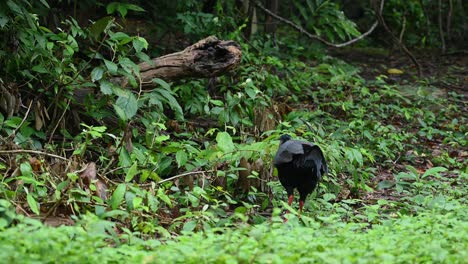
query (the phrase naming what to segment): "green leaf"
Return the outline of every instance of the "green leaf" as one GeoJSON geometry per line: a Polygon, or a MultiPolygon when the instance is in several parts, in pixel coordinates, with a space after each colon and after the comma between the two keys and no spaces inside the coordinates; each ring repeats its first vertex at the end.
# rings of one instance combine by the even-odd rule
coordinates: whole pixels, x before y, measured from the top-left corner
{"type": "Polygon", "coordinates": [[[378,183],[378,185],[377,189],[380,190],[387,189],[394,186],[395,184],[394,182],[387,180],[383,180],[378,183]]]}
{"type": "Polygon", "coordinates": [[[36,72],[41,73],[49,73],[49,71],[42,65],[35,65],[37,66],[33,66],[31,69],[36,72]]]}
{"type": "Polygon", "coordinates": [[[328,202],[329,201],[336,199],[336,196],[332,193],[326,193],[323,195],[323,199],[328,202]]]}
{"type": "Polygon", "coordinates": [[[211,103],[214,105],[224,107],[224,102],[223,102],[220,100],[210,100],[210,104],[211,103]]]}
{"type": "Polygon", "coordinates": [[[141,204],[142,204],[143,200],[143,198],[139,197],[135,197],[132,202],[132,204],[134,209],[138,209],[141,204]]]}
{"type": "Polygon", "coordinates": [[[114,109],[117,115],[118,115],[121,120],[126,121],[128,120],[128,118],[125,113],[125,112],[122,108],[117,105],[113,104],[114,109]]]}
{"type": "Polygon", "coordinates": [[[116,2],[111,2],[113,3],[108,4],[106,8],[107,15],[108,14],[110,14],[114,13],[117,9],[117,8],[120,3],[116,2]]]}
{"type": "Polygon", "coordinates": [[[130,211],[134,209],[133,203],[134,199],[136,196],[135,194],[129,191],[125,193],[125,200],[127,207],[128,210],[130,211]]]}
{"type": "Polygon", "coordinates": [[[219,132],[217,135],[216,140],[219,148],[225,153],[234,151],[235,147],[232,140],[231,136],[226,132],[219,132]]]}
{"type": "Polygon", "coordinates": [[[40,213],[39,209],[39,205],[36,200],[31,193],[28,193],[27,196],[27,202],[31,210],[37,215],[41,214],[40,213]]]}
{"type": "Polygon", "coordinates": [[[33,174],[32,168],[29,162],[23,162],[22,164],[21,162],[20,168],[21,174],[22,176],[31,177],[33,174]]]}
{"type": "Polygon", "coordinates": [[[113,18],[111,16],[108,16],[104,17],[95,22],[94,24],[89,27],[89,30],[93,37],[97,39],[99,36],[99,35],[103,33],[109,24],[110,20],[111,22],[113,18]]]}
{"type": "Polygon", "coordinates": [[[132,43],[134,48],[137,51],[135,52],[140,52],[144,49],[147,49],[148,47],[148,43],[145,38],[140,37],[136,37],[138,38],[133,39],[132,43]]]}
{"type": "Polygon", "coordinates": [[[183,229],[182,231],[185,232],[192,232],[195,228],[197,224],[196,221],[192,221],[194,220],[190,221],[189,221],[184,224],[183,229]]]}
{"type": "Polygon", "coordinates": [[[109,200],[111,208],[114,210],[119,207],[119,206],[123,200],[125,192],[126,192],[126,184],[122,183],[117,186],[112,195],[110,200],[109,200]]]}
{"type": "Polygon", "coordinates": [[[164,88],[166,87],[164,85],[163,88],[155,90],[157,91],[154,91],[162,95],[172,109],[176,111],[176,114],[182,117],[183,116],[183,112],[181,107],[175,97],[171,94],[173,92],[168,89],[164,88]]]}
{"type": "Polygon", "coordinates": [[[93,82],[96,81],[100,80],[102,78],[104,71],[103,67],[99,66],[99,67],[94,68],[91,73],[91,78],[93,82]]]}
{"type": "Polygon", "coordinates": [[[165,89],[170,90],[170,85],[166,82],[164,80],[157,78],[152,79],[152,82],[155,83],[156,83],[160,85],[165,89]]]}
{"type": "Polygon", "coordinates": [[[113,84],[111,82],[107,81],[101,81],[100,84],[100,88],[101,92],[105,95],[109,95],[113,94],[113,88],[112,90],[113,84]]]}
{"type": "Polygon", "coordinates": [[[24,15],[24,14],[21,7],[16,4],[15,1],[7,1],[7,4],[8,6],[11,10],[12,11],[16,13],[16,15],[24,15]]]}
{"type": "Polygon", "coordinates": [[[186,152],[182,150],[178,150],[180,151],[177,151],[176,156],[176,161],[178,165],[179,168],[186,164],[188,159],[186,152]]]}
{"type": "Polygon", "coordinates": [[[440,172],[444,172],[447,171],[447,168],[441,167],[434,167],[425,171],[421,178],[424,178],[430,176],[434,176],[438,177],[440,172]]]}
{"type": "Polygon", "coordinates": [[[125,121],[132,118],[132,117],[136,115],[138,108],[138,102],[135,96],[131,92],[127,92],[126,96],[121,96],[119,97],[114,105],[113,104],[114,108],[121,119],[125,121]]]}
{"type": "Polygon", "coordinates": [[[60,192],[61,191],[67,187],[69,183],[69,180],[65,180],[58,184],[56,190],[60,192]]]}
{"type": "Polygon", "coordinates": [[[171,207],[172,207],[172,204],[170,198],[165,194],[163,189],[161,188],[159,188],[157,192],[157,197],[163,201],[164,202],[171,207]]]}
{"type": "Polygon", "coordinates": [[[134,4],[125,4],[125,7],[129,10],[140,12],[144,12],[145,10],[139,6],[134,4]]]}
{"type": "Polygon", "coordinates": [[[161,136],[157,136],[155,139],[156,144],[157,143],[161,143],[170,139],[170,136],[168,135],[159,135],[161,136]]]}
{"type": "Polygon", "coordinates": [[[128,11],[127,7],[126,6],[126,5],[118,3],[120,4],[117,7],[117,9],[120,14],[123,18],[125,17],[128,11]]]}
{"type": "Polygon", "coordinates": [[[127,79],[130,84],[135,87],[137,85],[136,80],[134,75],[138,75],[140,71],[139,66],[132,61],[128,58],[124,57],[126,58],[123,58],[119,59],[119,64],[123,70],[123,72],[121,72],[127,79]]]}
{"type": "Polygon", "coordinates": [[[125,179],[125,182],[129,182],[139,173],[138,171],[137,162],[134,162],[132,166],[131,166],[127,172],[125,179]]]}
{"type": "Polygon", "coordinates": [[[113,62],[108,60],[104,60],[104,62],[106,66],[110,73],[114,74],[117,73],[118,65],[113,62]]]}
{"type": "Polygon", "coordinates": [[[3,12],[2,14],[0,10],[0,28],[3,28],[10,20],[8,16],[6,16],[3,12]]]}

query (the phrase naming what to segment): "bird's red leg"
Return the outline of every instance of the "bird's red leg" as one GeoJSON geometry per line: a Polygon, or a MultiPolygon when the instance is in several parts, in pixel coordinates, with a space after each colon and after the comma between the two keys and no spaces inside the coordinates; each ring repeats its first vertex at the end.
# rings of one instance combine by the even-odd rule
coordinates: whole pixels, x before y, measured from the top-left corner
{"type": "Polygon", "coordinates": [[[293,194],[292,196],[291,194],[288,198],[288,204],[290,207],[293,201],[294,197],[293,194]]]}
{"type": "Polygon", "coordinates": [[[303,209],[304,203],[304,201],[300,200],[299,203],[299,212],[301,213],[303,209]]]}
{"type": "MultiPolygon", "coordinates": [[[[290,207],[294,199],[294,196],[291,194],[288,198],[288,204],[290,207]]],[[[287,219],[285,217],[283,221],[285,223],[287,223],[287,219]]],[[[289,213],[289,209],[288,211],[287,209],[285,213],[289,213]]]]}

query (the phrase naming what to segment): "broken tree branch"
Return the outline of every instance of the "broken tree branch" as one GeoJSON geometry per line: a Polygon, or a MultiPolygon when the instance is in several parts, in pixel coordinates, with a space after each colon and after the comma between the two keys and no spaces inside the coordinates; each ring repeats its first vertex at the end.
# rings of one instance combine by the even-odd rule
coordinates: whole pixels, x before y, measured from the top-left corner
{"type": "MultiPolygon", "coordinates": [[[[241,62],[242,52],[240,47],[235,41],[228,41],[218,40],[215,36],[211,36],[197,42],[181,51],[152,59],[151,63],[145,62],[139,64],[141,81],[143,85],[151,84],[154,78],[158,78],[170,81],[189,77],[198,78],[209,78],[219,76],[224,74],[235,68],[241,62]]],[[[128,81],[125,77],[113,78],[113,82],[123,87],[127,85],[128,81]]]]}
{"type": "Polygon", "coordinates": [[[346,46],[354,43],[362,39],[372,33],[375,28],[377,27],[379,21],[375,21],[374,23],[368,31],[362,34],[356,38],[343,43],[337,44],[332,43],[324,39],[319,36],[312,34],[300,26],[291,21],[279,16],[266,8],[258,1],[255,1],[255,5],[274,18],[292,27],[301,33],[312,39],[315,39],[329,46],[338,48],[346,46]]]}

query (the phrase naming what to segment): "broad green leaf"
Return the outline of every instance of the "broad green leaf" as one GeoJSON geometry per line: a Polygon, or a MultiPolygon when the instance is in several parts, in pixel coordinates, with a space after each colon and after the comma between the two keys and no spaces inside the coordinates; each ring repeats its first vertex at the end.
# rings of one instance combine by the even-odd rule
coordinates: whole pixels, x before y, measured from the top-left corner
{"type": "Polygon", "coordinates": [[[127,7],[123,4],[119,3],[119,5],[117,7],[118,12],[119,12],[122,17],[125,17],[128,11],[127,7]]]}
{"type": "Polygon", "coordinates": [[[232,140],[231,136],[226,132],[219,132],[217,135],[216,140],[219,148],[225,153],[234,151],[235,147],[232,140]]]}
{"type": "Polygon", "coordinates": [[[140,52],[144,49],[147,49],[148,47],[148,43],[145,38],[140,37],[136,37],[138,38],[133,39],[132,44],[136,52],[140,52]]]}
{"type": "Polygon", "coordinates": [[[135,82],[136,84],[136,81],[134,77],[134,74],[139,74],[140,69],[138,68],[140,67],[128,58],[124,57],[124,58],[119,59],[119,64],[122,68],[124,71],[124,76],[127,77],[127,78],[130,83],[135,82]],[[133,82],[132,80],[133,78],[133,82]]]}
{"type": "Polygon", "coordinates": [[[22,176],[31,177],[33,173],[32,168],[29,162],[23,162],[22,164],[21,162],[20,168],[21,174],[22,176]]]}
{"type": "Polygon", "coordinates": [[[127,209],[131,211],[132,210],[134,209],[133,202],[133,201],[136,196],[133,192],[129,191],[125,193],[125,200],[127,207],[127,209]]]}
{"type": "Polygon", "coordinates": [[[186,164],[188,159],[187,154],[185,151],[181,150],[179,150],[178,152],[177,150],[176,157],[176,161],[177,163],[179,168],[186,164]]]}
{"type": "Polygon", "coordinates": [[[104,69],[100,66],[98,67],[96,67],[92,70],[91,75],[91,79],[93,82],[102,79],[104,71],[104,69]]]}
{"type": "Polygon", "coordinates": [[[128,92],[126,96],[120,96],[117,100],[115,104],[113,106],[119,116],[124,121],[132,118],[137,113],[138,107],[138,103],[136,98],[133,94],[133,93],[128,92]]]}
{"type": "Polygon", "coordinates": [[[138,171],[137,162],[134,162],[132,166],[128,169],[125,179],[125,182],[129,182],[139,173],[138,171]]]}
{"type": "Polygon", "coordinates": [[[105,95],[111,95],[113,92],[112,86],[113,86],[111,82],[107,81],[102,81],[100,84],[100,88],[101,92],[105,95]]]}
{"type": "Polygon", "coordinates": [[[135,197],[133,200],[133,208],[135,209],[140,208],[138,207],[142,204],[143,200],[141,197],[135,197]]]}
{"type": "Polygon", "coordinates": [[[134,4],[125,4],[125,7],[129,10],[140,12],[144,12],[145,10],[139,6],[134,4]]]}
{"type": "Polygon", "coordinates": [[[247,208],[243,206],[238,206],[240,207],[235,208],[234,212],[236,213],[245,214],[247,212],[247,208]]]}
{"type": "MultiPolygon", "coordinates": [[[[128,35],[122,32],[118,32],[111,35],[111,40],[113,40],[118,41],[120,45],[124,45],[132,41],[133,39],[133,37],[131,37],[128,35]]],[[[121,58],[129,61],[131,61],[131,60],[125,57],[121,58]]]]}
{"type": "Polygon", "coordinates": [[[394,182],[387,180],[383,180],[378,183],[378,188],[376,188],[380,190],[387,189],[394,186],[395,184],[394,182]]]}
{"type": "Polygon", "coordinates": [[[125,192],[126,192],[126,184],[122,183],[117,186],[112,195],[110,200],[109,200],[111,208],[114,210],[119,207],[119,206],[123,200],[125,192]]]}
{"type": "Polygon", "coordinates": [[[107,14],[111,14],[115,12],[116,11],[118,6],[121,3],[115,2],[111,2],[113,3],[109,3],[106,7],[106,10],[107,14]]]}
{"type": "Polygon", "coordinates": [[[224,106],[224,102],[223,102],[220,100],[210,100],[210,104],[211,103],[214,105],[223,107],[224,106]]]}
{"type": "Polygon", "coordinates": [[[39,209],[39,205],[36,200],[33,196],[32,193],[28,193],[27,196],[27,202],[31,210],[37,215],[41,214],[40,213],[39,209]]]}
{"type": "Polygon", "coordinates": [[[14,2],[16,1],[7,1],[7,4],[10,9],[18,15],[24,15],[22,10],[23,9],[14,2]]]}
{"type": "Polygon", "coordinates": [[[443,167],[434,167],[425,171],[421,178],[425,178],[429,176],[440,176],[439,173],[447,171],[447,169],[443,167]]]}
{"type": "Polygon", "coordinates": [[[35,65],[37,66],[33,66],[31,69],[36,72],[41,73],[49,73],[49,71],[42,65],[35,65]]]}
{"type": "Polygon", "coordinates": [[[114,74],[117,73],[118,68],[117,64],[116,64],[113,62],[108,60],[104,60],[104,62],[106,66],[110,73],[114,74]]]}
{"type": "Polygon", "coordinates": [[[167,82],[163,80],[158,78],[155,78],[151,80],[153,81],[151,82],[156,83],[160,85],[165,89],[170,90],[170,86],[167,82]]]}
{"type": "Polygon", "coordinates": [[[111,16],[107,16],[98,20],[92,25],[89,28],[90,33],[91,33],[94,38],[98,38],[100,34],[102,34],[105,30],[109,24],[109,22],[113,19],[111,16]]]}
{"type": "Polygon", "coordinates": [[[170,139],[170,136],[168,135],[159,135],[161,136],[157,136],[155,139],[155,142],[158,143],[160,143],[166,141],[170,139]]]}
{"type": "Polygon", "coordinates": [[[159,188],[157,192],[157,197],[163,201],[164,202],[171,207],[172,207],[172,204],[170,198],[165,194],[163,189],[161,188],[159,188]]]}
{"type": "Polygon", "coordinates": [[[4,10],[0,10],[0,28],[3,28],[10,20],[8,16],[4,13],[4,10]]]}
{"type": "Polygon", "coordinates": [[[119,217],[124,218],[128,216],[129,214],[129,213],[123,210],[110,210],[112,211],[108,211],[101,215],[101,218],[115,218],[119,217]]]}
{"type": "Polygon", "coordinates": [[[326,193],[323,195],[323,199],[328,202],[329,201],[336,199],[336,196],[332,193],[326,193]]]}
{"type": "Polygon", "coordinates": [[[65,180],[58,184],[56,189],[57,191],[61,191],[68,186],[69,182],[69,180],[65,180]]]}
{"type": "Polygon", "coordinates": [[[183,112],[181,107],[175,97],[172,95],[170,90],[167,90],[163,88],[164,89],[161,89],[155,90],[159,93],[167,100],[167,102],[171,108],[172,109],[176,111],[176,112],[179,116],[183,116],[183,112]]]}
{"type": "Polygon", "coordinates": [[[196,221],[192,220],[193,221],[189,221],[184,224],[183,229],[182,231],[187,232],[192,232],[195,228],[197,224],[196,221]]]}

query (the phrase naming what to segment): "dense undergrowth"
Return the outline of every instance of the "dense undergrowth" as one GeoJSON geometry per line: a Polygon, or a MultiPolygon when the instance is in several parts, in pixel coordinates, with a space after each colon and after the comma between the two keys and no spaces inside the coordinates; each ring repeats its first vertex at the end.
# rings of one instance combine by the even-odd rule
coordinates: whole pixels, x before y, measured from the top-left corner
{"type": "MultiPolygon", "coordinates": [[[[431,85],[429,79],[411,77],[398,81],[386,71],[372,78],[361,77],[369,65],[351,65],[331,56],[319,45],[304,46],[290,39],[295,33],[276,39],[259,36],[247,41],[241,36],[243,24],[219,36],[238,41],[243,49],[243,63],[230,75],[211,80],[182,80],[170,83],[155,78],[152,90],[140,90],[136,61],[148,61],[146,39],[120,32],[120,26],[112,17],[105,17],[89,27],[81,27],[72,17],[55,31],[42,26],[26,5],[7,1],[1,33],[21,43],[12,59],[4,45],[0,58],[3,65],[0,81],[18,88],[7,90],[12,99],[15,91],[23,96],[21,110],[0,114],[1,155],[0,216],[0,258],[8,262],[60,262],[73,263],[118,262],[259,263],[354,263],[388,263],[429,262],[462,263],[468,256],[466,195],[467,191],[467,99],[455,89],[443,89],[431,85]],[[285,133],[316,143],[324,151],[330,170],[306,204],[305,211],[300,215],[284,203],[285,194],[270,163],[280,135],[285,133]],[[116,76],[127,76],[131,87],[123,89],[110,82],[116,76]],[[48,219],[65,219],[71,226],[50,227],[33,218],[49,223],[48,219]],[[92,96],[76,98],[84,88],[92,90],[92,96]],[[282,215],[287,208],[292,214],[282,215]]],[[[204,35],[233,24],[233,17],[214,21],[212,16],[185,13],[177,18],[185,25],[186,35],[204,35]],[[201,20],[195,26],[192,19],[201,20]]],[[[441,81],[456,86],[463,82],[463,76],[448,76],[441,81]]],[[[348,21],[342,30],[349,35],[356,35],[354,25],[348,21]]],[[[122,4],[118,10],[139,10],[137,6],[122,4]]],[[[326,9],[335,15],[336,7],[329,4],[326,9]]],[[[115,6],[109,5],[107,12],[117,13],[115,6]]]]}
{"type": "Polygon", "coordinates": [[[4,261],[11,263],[21,262],[26,263],[38,262],[45,263],[121,263],[125,262],[142,263],[341,263],[406,263],[410,262],[463,263],[468,256],[466,232],[468,228],[466,207],[460,204],[452,203],[449,209],[441,209],[447,205],[421,213],[416,216],[396,216],[379,224],[371,225],[364,223],[342,223],[337,215],[314,219],[302,216],[302,221],[296,218],[291,219],[285,225],[280,217],[273,217],[271,222],[253,226],[240,225],[233,228],[218,228],[196,233],[187,233],[170,240],[140,240],[136,234],[111,235],[114,223],[87,216],[80,227],[63,226],[56,228],[42,226],[39,222],[31,221],[6,230],[0,233],[0,255],[4,261]]]}

